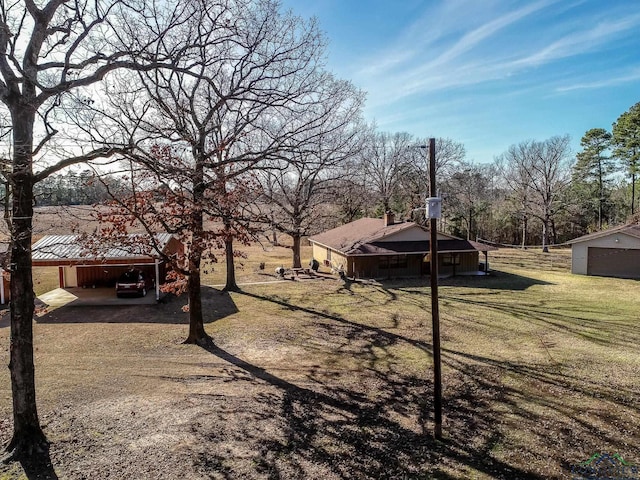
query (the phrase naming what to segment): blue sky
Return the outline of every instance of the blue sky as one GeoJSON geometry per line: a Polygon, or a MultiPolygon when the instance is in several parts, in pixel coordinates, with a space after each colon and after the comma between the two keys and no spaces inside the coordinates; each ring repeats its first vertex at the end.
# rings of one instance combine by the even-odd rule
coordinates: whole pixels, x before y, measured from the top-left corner
{"type": "Polygon", "coordinates": [[[316,16],[329,41],[328,66],[338,77],[350,80],[368,93],[364,117],[370,122],[375,121],[380,131],[405,131],[420,137],[447,137],[463,143],[467,150],[467,160],[488,163],[512,144],[529,139],[543,140],[555,135],[570,134],[577,152],[581,136],[589,129],[599,127],[609,129],[618,116],[640,100],[640,0],[283,0],[284,7],[303,17],[316,16]]]}

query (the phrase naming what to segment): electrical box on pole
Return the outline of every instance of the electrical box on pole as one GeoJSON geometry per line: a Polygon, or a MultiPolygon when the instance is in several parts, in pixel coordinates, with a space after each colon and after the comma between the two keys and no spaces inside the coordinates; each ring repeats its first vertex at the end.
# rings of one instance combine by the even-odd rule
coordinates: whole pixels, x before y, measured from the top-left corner
{"type": "Polygon", "coordinates": [[[440,219],[441,215],[442,199],[439,197],[429,197],[426,201],[426,217],[429,219],[440,219]]]}

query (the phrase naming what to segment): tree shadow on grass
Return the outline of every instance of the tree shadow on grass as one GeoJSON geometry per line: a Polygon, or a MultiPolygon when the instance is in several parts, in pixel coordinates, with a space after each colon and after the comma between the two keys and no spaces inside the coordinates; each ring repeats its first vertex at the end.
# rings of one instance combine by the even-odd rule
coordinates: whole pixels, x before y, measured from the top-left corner
{"type": "MultiPolygon", "coordinates": [[[[378,328],[355,323],[336,315],[296,306],[278,299],[242,292],[243,295],[280,304],[283,308],[299,310],[325,320],[315,327],[324,329],[333,338],[331,350],[355,358],[361,366],[355,371],[329,373],[319,366],[309,369],[303,382],[291,381],[244,360],[214,344],[205,345],[206,350],[260,381],[277,388],[280,393],[276,400],[271,396],[260,408],[273,410],[263,418],[280,418],[284,423],[282,437],[247,439],[259,445],[259,455],[254,461],[259,471],[271,478],[309,478],[309,465],[329,465],[337,478],[432,478],[451,479],[460,477],[452,473],[458,470],[477,471],[500,478],[541,479],[545,477],[509,464],[493,455],[492,449],[501,443],[502,435],[498,428],[499,418],[490,404],[503,394],[500,385],[487,382],[482,386],[492,394],[477,397],[474,387],[477,381],[464,378],[470,372],[462,372],[449,379],[450,386],[444,403],[451,409],[446,413],[447,432],[444,442],[435,441],[428,429],[432,408],[432,381],[405,372],[395,364],[377,365],[376,352],[387,351],[399,343],[405,343],[429,353],[431,349],[428,343],[401,336],[378,328]]],[[[199,462],[218,466],[223,458],[200,458],[199,462]]]]}
{"type": "MultiPolygon", "coordinates": [[[[459,275],[451,277],[440,278],[438,282],[439,286],[458,286],[471,288],[495,290],[500,290],[523,291],[533,286],[540,285],[552,285],[552,283],[537,279],[500,271],[491,271],[489,275],[482,275],[478,276],[472,275],[459,275]]],[[[423,277],[416,277],[404,279],[398,279],[384,280],[380,282],[384,289],[390,289],[421,288],[429,287],[430,283],[429,276],[423,277]]]]}
{"type": "Polygon", "coordinates": [[[640,334],[634,322],[617,319],[610,319],[607,310],[597,311],[587,311],[583,305],[560,305],[545,298],[519,303],[511,303],[496,301],[492,301],[487,297],[449,292],[446,297],[447,302],[468,305],[470,310],[479,311],[486,309],[502,313],[512,318],[525,322],[542,325],[550,332],[568,335],[601,345],[608,346],[625,346],[634,349],[640,341],[640,334]]]}
{"type": "MultiPolygon", "coordinates": [[[[19,478],[25,478],[29,480],[58,480],[58,476],[53,465],[48,451],[33,453],[30,457],[21,459],[19,461],[22,470],[19,478]]],[[[15,478],[12,476],[4,476],[2,469],[3,465],[0,463],[0,478],[15,478]]]]}
{"type": "MultiPolygon", "coordinates": [[[[597,450],[627,451],[634,439],[620,433],[630,429],[625,423],[639,412],[634,400],[639,391],[575,376],[557,364],[508,361],[443,348],[444,378],[445,442],[435,442],[427,430],[432,408],[432,381],[408,372],[402,360],[393,360],[400,348],[414,347],[431,354],[431,345],[427,342],[372,326],[358,323],[328,312],[294,305],[280,299],[242,292],[251,297],[275,303],[289,310],[299,310],[312,316],[309,327],[327,343],[316,342],[306,347],[320,355],[339,355],[355,366],[345,372],[325,364],[305,368],[305,379],[287,379],[250,363],[214,345],[207,347],[208,351],[250,375],[254,379],[277,388],[281,395],[269,397],[261,407],[262,414],[246,423],[266,418],[279,418],[284,424],[284,437],[253,436],[250,426],[243,431],[244,438],[260,445],[258,458],[253,461],[271,478],[309,478],[308,465],[329,465],[338,478],[461,478],[481,472],[493,478],[516,479],[563,478],[572,461],[584,460],[597,450]],[[585,413],[585,405],[599,413],[597,421],[585,413]]],[[[225,463],[223,455],[215,461],[225,463]]]]}
{"type": "MultiPolygon", "coordinates": [[[[498,460],[491,455],[491,447],[499,441],[500,434],[490,425],[497,420],[489,415],[490,410],[480,402],[469,409],[462,407],[448,418],[451,434],[442,442],[435,441],[423,425],[428,424],[432,404],[428,396],[432,386],[429,381],[411,375],[367,370],[360,372],[362,384],[377,385],[376,391],[349,387],[326,381],[319,371],[308,375],[313,387],[298,385],[246,361],[211,343],[203,348],[259,381],[277,388],[279,394],[262,397],[260,405],[254,405],[252,423],[256,430],[244,430],[245,435],[256,435],[243,441],[253,443],[257,452],[252,461],[257,473],[273,478],[310,478],[331,472],[333,478],[351,479],[408,478],[425,478],[452,479],[461,477],[454,474],[456,468],[467,468],[503,478],[530,480],[544,478],[498,460]],[[261,436],[257,424],[276,417],[282,434],[261,436]],[[469,443],[470,438],[476,439],[480,444],[469,443]]],[[[196,462],[202,467],[212,469],[228,478],[235,478],[224,464],[224,459],[213,454],[200,455],[196,462]]],[[[205,436],[214,435],[221,425],[211,425],[202,432],[205,436]]],[[[469,399],[448,398],[448,402],[470,405],[469,399]]],[[[470,393],[463,389],[456,393],[465,397],[470,393]]],[[[202,418],[199,425],[207,425],[202,418]]]]}
{"type": "Polygon", "coordinates": [[[373,332],[378,336],[382,338],[386,337],[393,342],[399,339],[419,348],[430,351],[431,345],[425,342],[397,335],[381,328],[370,326],[366,326],[346,319],[340,316],[332,314],[327,312],[299,306],[300,305],[294,305],[288,302],[275,297],[270,297],[259,295],[245,291],[241,291],[240,294],[251,297],[258,300],[268,301],[279,305],[286,309],[300,311],[318,317],[339,322],[343,324],[357,329],[361,329],[373,332]]]}
{"type": "MultiPolygon", "coordinates": [[[[187,302],[186,296],[167,295],[161,303],[149,305],[89,306],[78,306],[68,305],[53,310],[39,317],[35,317],[36,323],[144,323],[167,324],[189,324],[188,314],[181,309],[187,302]]],[[[228,292],[223,292],[215,288],[202,286],[202,298],[204,317],[204,323],[211,323],[238,312],[237,307],[228,292]]]]}
{"type": "Polygon", "coordinates": [[[31,459],[20,461],[27,479],[32,480],[57,480],[58,478],[47,451],[46,453],[35,455],[31,459]]]}
{"type": "MultiPolygon", "coordinates": [[[[487,317],[492,318],[494,313],[503,314],[505,320],[515,319],[519,322],[537,324],[545,327],[549,333],[557,333],[574,337],[605,346],[617,346],[633,348],[640,342],[640,332],[636,327],[636,319],[612,318],[606,307],[599,308],[593,305],[588,309],[578,301],[571,303],[561,303],[550,296],[510,297],[512,300],[519,297],[520,301],[505,301],[504,289],[481,291],[456,289],[441,290],[440,297],[441,312],[446,312],[448,306],[457,305],[454,311],[461,311],[460,305],[465,305],[464,309],[477,325],[483,325],[484,312],[490,312],[487,317]]],[[[398,284],[394,289],[403,293],[403,301],[410,303],[430,313],[430,297],[424,288],[416,288],[398,284]]],[[[451,316],[446,320],[456,322],[455,316],[451,316]]],[[[470,319],[465,317],[462,321],[466,323],[470,319]]],[[[493,320],[486,324],[491,325],[493,320]]]]}

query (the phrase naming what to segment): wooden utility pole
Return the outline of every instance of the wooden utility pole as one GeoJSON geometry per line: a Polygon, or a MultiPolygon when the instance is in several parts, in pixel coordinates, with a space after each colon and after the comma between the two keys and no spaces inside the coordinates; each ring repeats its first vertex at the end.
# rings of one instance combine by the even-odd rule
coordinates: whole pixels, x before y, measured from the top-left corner
{"type": "Polygon", "coordinates": [[[436,190],[435,171],[435,138],[429,138],[429,162],[430,196],[428,207],[428,216],[430,220],[430,274],[431,296],[432,322],[432,335],[434,374],[434,435],[436,439],[442,440],[442,393],[441,370],[441,357],[438,292],[438,259],[437,236],[437,221],[440,216],[440,211],[441,205],[438,198],[436,209],[438,214],[434,213],[431,202],[436,200],[437,194],[436,190]]]}

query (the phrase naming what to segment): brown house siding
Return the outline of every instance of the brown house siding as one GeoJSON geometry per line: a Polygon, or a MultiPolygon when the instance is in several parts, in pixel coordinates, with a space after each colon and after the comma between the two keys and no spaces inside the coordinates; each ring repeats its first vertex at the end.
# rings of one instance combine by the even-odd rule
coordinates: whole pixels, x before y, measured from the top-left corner
{"type": "MultiPolygon", "coordinates": [[[[334,250],[331,251],[331,260],[327,259],[327,248],[313,244],[313,258],[319,261],[322,268],[337,268],[341,265],[348,276],[358,278],[381,278],[414,277],[429,274],[428,261],[424,261],[425,256],[421,254],[393,255],[386,256],[387,261],[380,259],[384,256],[352,256],[348,258],[334,250]],[[406,267],[393,267],[383,268],[383,264],[394,263],[389,259],[406,256],[406,267]]],[[[473,273],[478,271],[479,257],[479,252],[462,252],[453,254],[439,253],[439,264],[438,269],[440,275],[455,275],[467,273],[473,273]]]]}
{"type": "Polygon", "coordinates": [[[419,254],[410,254],[406,255],[393,255],[384,257],[380,256],[351,257],[352,267],[346,274],[358,278],[388,278],[417,276],[421,275],[423,255],[419,254]],[[406,266],[401,267],[393,266],[394,263],[403,262],[402,257],[406,257],[406,266]]]}
{"type": "MultiPolygon", "coordinates": [[[[137,269],[142,271],[147,279],[155,279],[155,264],[133,264],[130,266],[106,266],[77,266],[77,285],[81,287],[110,287],[114,286],[117,279],[132,266],[137,269]]],[[[159,276],[161,284],[166,277],[166,271],[167,269],[165,264],[159,264],[159,276]]]]}
{"type": "Polygon", "coordinates": [[[462,252],[453,254],[443,253],[439,253],[439,262],[438,269],[439,275],[456,275],[466,273],[473,273],[478,271],[479,259],[479,252],[462,252]]]}
{"type": "Polygon", "coordinates": [[[378,267],[379,261],[379,257],[366,257],[354,258],[352,264],[352,271],[347,273],[349,276],[353,276],[357,278],[374,278],[379,277],[379,271],[378,267]]]}

